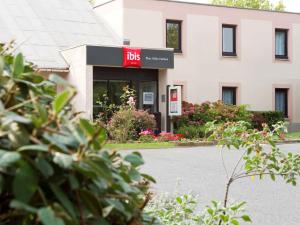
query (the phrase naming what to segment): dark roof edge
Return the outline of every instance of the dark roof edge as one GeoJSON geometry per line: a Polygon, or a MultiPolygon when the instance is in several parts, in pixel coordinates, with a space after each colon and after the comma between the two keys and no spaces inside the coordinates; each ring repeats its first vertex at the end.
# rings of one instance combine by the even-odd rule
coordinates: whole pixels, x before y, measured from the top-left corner
{"type": "Polygon", "coordinates": [[[103,6],[112,2],[116,0],[109,0],[109,1],[102,3],[101,3],[97,5],[93,6],[93,9],[103,6]]]}
{"type": "Polygon", "coordinates": [[[52,67],[54,68],[37,67],[37,70],[43,72],[51,72],[56,73],[54,72],[66,73],[70,72],[69,68],[67,67],[58,68],[52,67]]]}
{"type": "MultiPolygon", "coordinates": [[[[271,10],[260,9],[246,8],[230,6],[221,5],[217,5],[205,3],[190,2],[175,0],[156,0],[154,1],[159,1],[175,3],[186,4],[199,5],[211,7],[219,7],[224,8],[239,9],[244,10],[259,11],[266,12],[277,13],[292,14],[299,15],[300,17],[300,13],[298,12],[281,11],[271,10]]],[[[113,1],[115,0],[110,0],[113,1]]]]}

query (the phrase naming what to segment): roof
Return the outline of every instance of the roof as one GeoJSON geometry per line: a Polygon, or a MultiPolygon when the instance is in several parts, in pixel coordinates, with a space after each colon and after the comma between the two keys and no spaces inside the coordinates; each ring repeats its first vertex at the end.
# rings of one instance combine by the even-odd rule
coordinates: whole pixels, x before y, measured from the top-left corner
{"type": "Polygon", "coordinates": [[[21,51],[25,56],[27,60],[36,64],[38,68],[44,68],[67,69],[68,65],[63,58],[59,51],[75,45],[111,45],[118,44],[119,40],[106,24],[94,15],[92,8],[87,0],[5,0],[0,0],[0,43],[6,43],[14,39],[16,42],[17,51],[21,51]]]}

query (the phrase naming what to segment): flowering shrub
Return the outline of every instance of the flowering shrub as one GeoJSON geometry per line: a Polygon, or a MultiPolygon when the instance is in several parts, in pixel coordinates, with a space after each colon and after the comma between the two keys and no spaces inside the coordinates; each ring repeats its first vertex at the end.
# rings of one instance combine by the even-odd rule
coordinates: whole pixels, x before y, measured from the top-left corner
{"type": "Polygon", "coordinates": [[[152,130],[148,129],[144,130],[145,131],[140,132],[140,136],[139,141],[142,142],[152,142],[154,141],[161,142],[178,141],[184,138],[184,135],[180,134],[174,134],[166,132],[162,132],[158,135],[156,137],[154,133],[152,130]]]}
{"type": "Polygon", "coordinates": [[[191,125],[187,126],[183,126],[177,129],[176,132],[184,135],[185,138],[190,139],[195,139],[209,136],[210,135],[206,135],[205,128],[204,126],[198,126],[191,125]]]}
{"type": "Polygon", "coordinates": [[[166,132],[162,132],[158,135],[157,140],[157,141],[162,142],[177,141],[181,140],[181,139],[185,137],[181,134],[174,134],[166,132]]]}
{"type": "Polygon", "coordinates": [[[215,121],[219,122],[236,121],[250,121],[251,117],[251,113],[247,109],[245,105],[238,106],[234,105],[230,105],[224,104],[221,100],[216,102],[205,102],[201,104],[194,104],[186,102],[183,102],[182,111],[183,115],[175,118],[175,124],[178,127],[189,125],[194,125],[198,126],[200,125],[204,125],[208,122],[215,121]]]}
{"type": "Polygon", "coordinates": [[[131,98],[130,96],[127,102],[127,103],[130,108],[134,108],[136,103],[134,97],[131,96],[131,98]]]}
{"type": "Polygon", "coordinates": [[[115,113],[112,118],[109,122],[107,126],[108,131],[111,138],[117,141],[122,143],[127,141],[130,140],[137,140],[139,137],[140,132],[143,130],[149,129],[153,129],[156,127],[156,123],[153,115],[151,115],[146,111],[142,110],[128,109],[121,109],[121,110],[115,113]]]}
{"type": "Polygon", "coordinates": [[[156,127],[156,123],[155,118],[153,114],[149,114],[148,111],[142,110],[133,110],[134,118],[133,125],[136,132],[135,140],[136,139],[140,136],[138,134],[142,131],[147,129],[154,130],[156,127]]]}
{"type": "Polygon", "coordinates": [[[141,136],[148,135],[154,135],[154,133],[151,129],[147,129],[142,131],[138,134],[141,136]]]}
{"type": "Polygon", "coordinates": [[[150,143],[156,140],[156,136],[155,136],[153,131],[150,129],[146,129],[139,133],[140,136],[138,140],[141,142],[146,143],[150,143]]]}
{"type": "Polygon", "coordinates": [[[196,138],[203,138],[206,132],[200,132],[201,128],[198,126],[204,126],[208,122],[216,121],[217,123],[221,123],[230,121],[234,122],[235,121],[251,121],[251,113],[247,109],[245,105],[238,106],[225,104],[221,101],[216,102],[205,102],[201,104],[194,104],[186,102],[183,102],[182,109],[182,116],[176,117],[174,120],[174,127],[176,132],[181,133],[183,132],[182,129],[185,129],[189,131],[184,131],[192,134],[186,134],[187,137],[196,138]]]}
{"type": "Polygon", "coordinates": [[[135,90],[131,88],[128,85],[123,88],[123,93],[120,97],[122,104],[120,107],[120,109],[124,108],[135,109],[136,103],[136,92],[135,90]]]}

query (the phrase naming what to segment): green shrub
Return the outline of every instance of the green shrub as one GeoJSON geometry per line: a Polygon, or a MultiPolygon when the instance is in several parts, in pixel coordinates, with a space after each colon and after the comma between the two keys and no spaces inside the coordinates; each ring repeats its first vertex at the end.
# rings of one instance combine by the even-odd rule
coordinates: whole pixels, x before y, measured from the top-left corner
{"type": "MultiPolygon", "coordinates": [[[[142,211],[147,201],[146,193],[152,178],[139,172],[138,167],[144,163],[139,153],[132,153],[124,157],[117,153],[109,152],[101,150],[106,138],[106,133],[104,129],[93,125],[87,120],[75,117],[70,102],[76,91],[58,76],[51,76],[47,81],[34,72],[30,65],[25,64],[21,53],[15,57],[7,54],[0,56],[0,179],[0,224],[12,225],[17,224],[29,225],[34,224],[55,225],[106,224],[104,225],[150,224],[151,219],[142,211]],[[64,91],[58,94],[55,93],[57,83],[65,86],[64,91]]],[[[0,52],[5,52],[0,46],[0,52]]]]}
{"type": "Polygon", "coordinates": [[[133,110],[134,112],[134,121],[133,126],[134,124],[134,130],[135,130],[137,135],[133,138],[137,139],[139,137],[139,133],[144,130],[150,129],[151,130],[155,130],[156,126],[156,123],[154,115],[148,113],[148,111],[142,110],[133,110]]]}
{"type": "Polygon", "coordinates": [[[195,126],[191,125],[189,126],[185,126],[179,127],[176,131],[176,133],[182,134],[185,138],[191,139],[195,139],[202,138],[206,137],[205,132],[205,126],[195,126]]]}
{"type": "Polygon", "coordinates": [[[262,124],[266,124],[271,128],[276,124],[279,122],[280,122],[284,121],[284,117],[283,113],[274,111],[266,111],[264,112],[252,112],[251,125],[252,123],[253,128],[259,129],[260,131],[263,127],[262,128],[262,124]]]}
{"type": "Polygon", "coordinates": [[[138,140],[143,143],[151,143],[155,141],[155,136],[153,135],[148,134],[150,135],[141,135],[138,140]]]}
{"type": "Polygon", "coordinates": [[[164,225],[226,225],[247,224],[244,222],[250,222],[251,220],[249,216],[245,214],[245,202],[235,202],[234,204],[230,204],[224,208],[220,202],[212,201],[212,204],[205,207],[201,210],[199,208],[199,204],[198,197],[193,194],[173,194],[163,193],[151,200],[149,205],[146,207],[146,211],[151,215],[157,218],[158,222],[164,225]]]}
{"type": "Polygon", "coordinates": [[[198,202],[197,196],[193,194],[183,194],[185,195],[163,193],[155,197],[146,208],[146,211],[151,215],[158,219],[161,224],[166,225],[195,225],[199,224],[200,217],[196,214],[196,209],[198,202]]]}
{"type": "Polygon", "coordinates": [[[109,122],[107,127],[110,135],[112,139],[117,141],[123,143],[129,140],[137,140],[139,137],[139,133],[143,130],[149,129],[153,130],[155,128],[156,124],[155,120],[153,115],[151,115],[146,111],[142,110],[128,109],[121,109],[121,110],[115,113],[112,118],[109,122]]]}

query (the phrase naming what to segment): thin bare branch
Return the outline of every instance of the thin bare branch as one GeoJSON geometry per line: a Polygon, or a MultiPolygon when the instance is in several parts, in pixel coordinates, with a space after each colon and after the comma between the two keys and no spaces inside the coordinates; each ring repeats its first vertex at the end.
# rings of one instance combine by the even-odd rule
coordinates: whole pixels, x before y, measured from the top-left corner
{"type": "Polygon", "coordinates": [[[229,179],[229,175],[227,169],[227,167],[226,167],[224,158],[223,153],[224,148],[222,147],[220,152],[222,161],[222,164],[225,171],[227,180],[229,179]]]}

